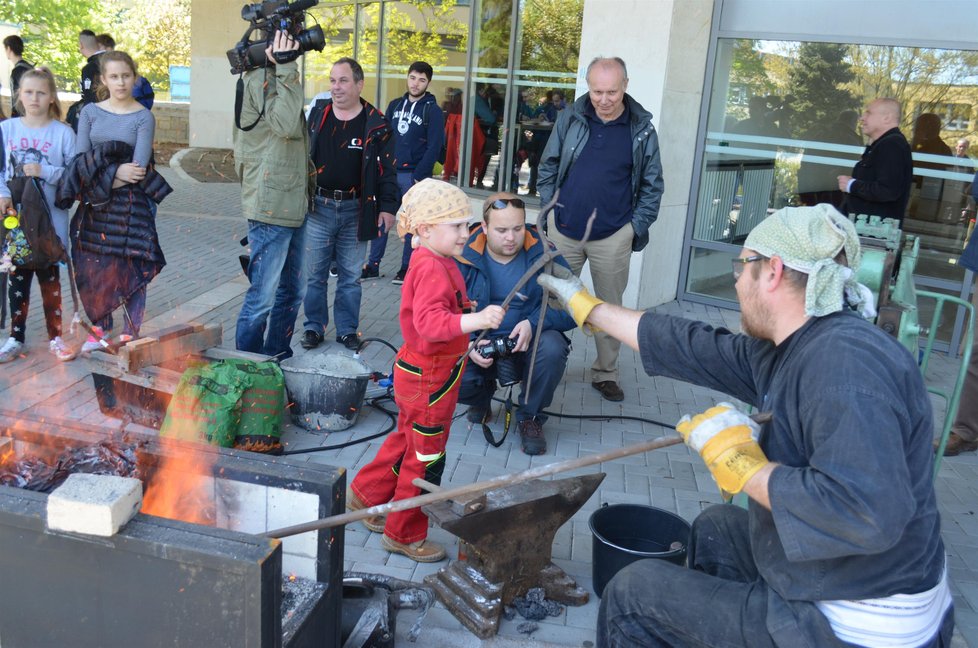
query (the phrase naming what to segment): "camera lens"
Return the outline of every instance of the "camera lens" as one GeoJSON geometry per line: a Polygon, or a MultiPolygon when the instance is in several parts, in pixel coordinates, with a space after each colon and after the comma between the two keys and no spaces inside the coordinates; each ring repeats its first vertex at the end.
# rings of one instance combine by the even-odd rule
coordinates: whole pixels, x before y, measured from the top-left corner
{"type": "Polygon", "coordinates": [[[297,39],[300,46],[300,50],[304,52],[312,50],[321,51],[325,48],[325,37],[321,26],[315,25],[309,29],[303,30],[297,34],[297,39]]]}

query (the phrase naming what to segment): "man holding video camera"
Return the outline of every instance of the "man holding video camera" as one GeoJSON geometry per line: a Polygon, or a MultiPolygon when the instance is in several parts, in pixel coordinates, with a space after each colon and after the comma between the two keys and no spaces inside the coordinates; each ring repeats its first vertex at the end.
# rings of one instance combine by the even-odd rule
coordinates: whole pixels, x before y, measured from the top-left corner
{"type": "Polygon", "coordinates": [[[248,274],[250,282],[237,322],[236,349],[285,358],[292,356],[290,342],[302,297],[302,269],[304,245],[304,226],[312,189],[308,180],[314,177],[308,155],[308,142],[302,108],[303,96],[301,80],[296,60],[302,51],[298,40],[286,31],[276,31],[272,43],[265,49],[266,63],[245,72],[239,87],[240,112],[236,115],[235,162],[242,186],[242,210],[248,221],[248,241],[251,252],[248,274]]]}
{"type": "MultiPolygon", "coordinates": [[[[539,413],[550,405],[555,391],[563,375],[569,351],[569,341],[563,332],[575,328],[574,320],[559,308],[548,308],[542,331],[536,331],[540,338],[530,386],[530,393],[526,393],[527,377],[531,369],[530,355],[534,329],[538,322],[544,293],[533,277],[520,290],[510,304],[502,324],[471,353],[462,379],[459,402],[469,405],[468,421],[483,424],[488,416],[497,381],[504,387],[523,382],[518,402],[517,423],[523,452],[531,456],[546,453],[546,441],[542,426],[547,418],[539,413]]],[[[526,225],[524,203],[516,194],[498,191],[484,201],[482,225],[474,228],[462,255],[455,258],[465,281],[466,294],[481,308],[491,304],[501,304],[523,275],[544,254],[544,246],[535,227],[526,225]]],[[[558,256],[554,261],[570,270],[566,260],[558,256]]]]}

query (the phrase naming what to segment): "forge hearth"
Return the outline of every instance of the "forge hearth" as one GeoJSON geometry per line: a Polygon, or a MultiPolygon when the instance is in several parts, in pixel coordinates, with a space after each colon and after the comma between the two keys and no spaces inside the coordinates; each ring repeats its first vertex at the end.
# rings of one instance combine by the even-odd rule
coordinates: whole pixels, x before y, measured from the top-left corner
{"type": "MultiPolygon", "coordinates": [[[[140,467],[148,473],[186,470],[175,477],[198,480],[213,497],[212,527],[139,513],[114,536],[106,538],[48,531],[45,519],[47,494],[0,486],[0,644],[4,647],[55,645],[86,647],[145,646],[313,647],[340,646],[343,528],[331,529],[280,541],[260,536],[264,531],[342,512],[346,471],[321,465],[192,444],[189,451],[207,460],[176,469],[166,458],[187,452],[186,444],[162,445],[158,437],[130,434],[139,444],[140,467]]],[[[105,429],[61,421],[27,419],[0,412],[0,436],[9,437],[16,457],[42,453],[46,447],[65,448],[94,444],[106,437],[105,429]]]]}

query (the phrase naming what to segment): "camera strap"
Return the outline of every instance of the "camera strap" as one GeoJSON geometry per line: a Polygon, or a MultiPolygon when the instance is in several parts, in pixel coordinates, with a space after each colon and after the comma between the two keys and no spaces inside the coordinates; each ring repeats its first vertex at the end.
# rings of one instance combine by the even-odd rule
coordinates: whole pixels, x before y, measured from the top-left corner
{"type": "Polygon", "coordinates": [[[512,397],[513,385],[508,388],[504,406],[505,413],[504,418],[504,427],[502,436],[497,441],[488,425],[485,421],[481,423],[483,434],[487,442],[494,447],[500,447],[505,440],[510,429],[511,425],[514,408],[512,397]]]}
{"type": "MultiPolygon", "coordinates": [[[[246,127],[242,126],[240,121],[242,108],[243,108],[244,91],[243,72],[239,77],[236,86],[235,104],[234,108],[235,112],[235,124],[237,128],[245,132],[249,131],[256,127],[258,123],[262,118],[266,107],[267,97],[263,91],[263,101],[261,110],[258,116],[252,124],[246,127]]],[[[266,76],[265,81],[267,84],[267,66],[264,71],[266,76]]]]}

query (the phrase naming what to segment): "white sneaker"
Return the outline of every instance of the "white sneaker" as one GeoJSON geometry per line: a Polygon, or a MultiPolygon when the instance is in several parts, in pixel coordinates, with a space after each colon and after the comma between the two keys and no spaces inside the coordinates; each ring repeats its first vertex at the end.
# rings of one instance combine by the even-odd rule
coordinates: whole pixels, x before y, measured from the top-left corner
{"type": "MultiPolygon", "coordinates": [[[[81,353],[88,353],[103,348],[100,342],[93,335],[89,335],[86,341],[81,348],[81,353]]],[[[105,336],[104,331],[99,327],[93,326],[92,329],[100,336],[105,336]]]]}
{"type": "Polygon", "coordinates": [[[49,351],[53,354],[62,362],[73,360],[77,356],[64,342],[60,336],[53,338],[49,343],[49,351]]]}
{"type": "Polygon", "coordinates": [[[0,363],[7,363],[16,359],[22,354],[23,344],[10,336],[0,349],[0,363]]]}

